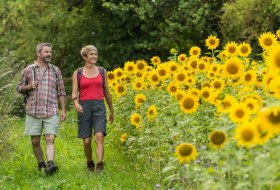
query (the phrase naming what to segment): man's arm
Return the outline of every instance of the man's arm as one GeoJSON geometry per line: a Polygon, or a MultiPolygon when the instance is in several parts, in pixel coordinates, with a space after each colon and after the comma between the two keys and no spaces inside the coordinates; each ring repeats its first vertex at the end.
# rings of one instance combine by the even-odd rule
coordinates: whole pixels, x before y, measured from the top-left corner
{"type": "Polygon", "coordinates": [[[63,122],[64,121],[66,117],[66,96],[59,96],[59,102],[61,106],[61,109],[60,118],[63,122]]]}

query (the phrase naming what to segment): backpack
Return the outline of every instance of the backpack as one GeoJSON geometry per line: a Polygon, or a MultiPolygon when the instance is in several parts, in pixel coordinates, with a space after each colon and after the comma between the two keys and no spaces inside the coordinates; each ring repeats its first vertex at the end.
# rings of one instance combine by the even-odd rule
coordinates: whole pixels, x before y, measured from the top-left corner
{"type": "MultiPolygon", "coordinates": [[[[35,81],[36,80],[36,76],[35,67],[33,66],[31,66],[32,76],[32,81],[35,81]]],[[[56,79],[56,82],[58,80],[58,76],[56,71],[53,65],[51,63],[50,65],[55,75],[56,79]]],[[[26,105],[27,101],[27,100],[30,94],[30,92],[26,92],[28,93],[24,94],[24,102],[26,105]]]]}
{"type": "MultiPolygon", "coordinates": [[[[77,70],[77,75],[78,89],[80,89],[80,82],[82,75],[83,71],[83,67],[79,68],[77,70]]],[[[105,69],[103,67],[97,66],[100,73],[102,77],[103,83],[103,89],[105,89],[105,69]]]]}

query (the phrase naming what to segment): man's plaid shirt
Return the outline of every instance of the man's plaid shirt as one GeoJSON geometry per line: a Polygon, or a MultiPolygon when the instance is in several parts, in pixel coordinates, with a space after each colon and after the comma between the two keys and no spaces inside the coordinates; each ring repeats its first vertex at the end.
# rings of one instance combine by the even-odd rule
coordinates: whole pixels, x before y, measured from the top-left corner
{"type": "Polygon", "coordinates": [[[33,116],[37,118],[47,118],[58,114],[58,96],[66,96],[64,84],[61,72],[59,68],[54,66],[56,72],[56,75],[54,71],[51,65],[49,63],[43,75],[41,74],[39,66],[35,63],[30,65],[23,70],[20,80],[17,86],[17,90],[20,94],[22,88],[26,85],[30,84],[33,80],[32,71],[32,67],[36,68],[35,69],[35,78],[38,82],[38,85],[36,89],[29,91],[29,95],[27,99],[26,110],[26,114],[33,116]],[[56,77],[57,73],[57,79],[56,77]]]}

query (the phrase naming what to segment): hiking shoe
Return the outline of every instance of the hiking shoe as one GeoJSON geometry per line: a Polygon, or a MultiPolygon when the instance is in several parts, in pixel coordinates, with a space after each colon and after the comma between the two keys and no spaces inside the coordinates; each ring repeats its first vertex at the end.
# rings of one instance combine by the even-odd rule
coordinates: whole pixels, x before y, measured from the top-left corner
{"type": "Polygon", "coordinates": [[[88,171],[93,172],[94,172],[95,168],[95,165],[93,160],[87,162],[87,167],[88,171]]]}
{"type": "Polygon", "coordinates": [[[96,168],[96,172],[100,172],[104,170],[104,162],[101,161],[97,163],[96,168]]]}
{"type": "Polygon", "coordinates": [[[43,162],[38,162],[38,168],[40,172],[44,169],[46,168],[46,164],[45,161],[41,161],[43,162]]]}
{"type": "Polygon", "coordinates": [[[48,161],[47,166],[45,170],[46,175],[50,176],[51,175],[52,175],[58,171],[58,167],[54,161],[48,161]]]}

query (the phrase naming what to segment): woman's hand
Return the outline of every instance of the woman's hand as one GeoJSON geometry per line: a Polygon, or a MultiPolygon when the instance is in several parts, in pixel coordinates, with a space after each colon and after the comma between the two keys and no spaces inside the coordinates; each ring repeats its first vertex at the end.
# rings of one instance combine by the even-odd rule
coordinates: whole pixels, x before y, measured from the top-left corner
{"type": "Polygon", "coordinates": [[[82,113],[83,113],[83,109],[81,105],[80,105],[78,101],[74,101],[74,106],[77,112],[82,113]]]}

